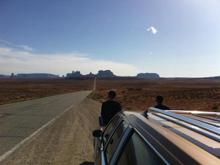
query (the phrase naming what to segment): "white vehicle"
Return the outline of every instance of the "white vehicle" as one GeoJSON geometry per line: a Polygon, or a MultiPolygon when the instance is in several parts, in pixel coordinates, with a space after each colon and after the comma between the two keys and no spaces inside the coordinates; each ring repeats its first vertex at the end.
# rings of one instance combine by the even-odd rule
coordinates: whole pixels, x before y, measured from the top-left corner
{"type": "Polygon", "coordinates": [[[104,165],[108,164],[113,165],[117,164],[120,165],[134,165],[157,164],[204,164],[209,165],[213,164],[220,165],[220,113],[212,112],[186,111],[162,110],[154,108],[149,108],[148,112],[144,115],[136,112],[130,112],[118,113],[108,124],[104,131],[96,130],[92,133],[95,138],[95,164],[99,164],[104,165]]]}

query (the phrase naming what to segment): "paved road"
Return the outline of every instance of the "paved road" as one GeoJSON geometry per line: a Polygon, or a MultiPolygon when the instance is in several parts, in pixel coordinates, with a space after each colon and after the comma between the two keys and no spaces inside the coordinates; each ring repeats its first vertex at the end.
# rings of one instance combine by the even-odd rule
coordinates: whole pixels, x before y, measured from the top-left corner
{"type": "Polygon", "coordinates": [[[88,162],[94,162],[94,152],[93,143],[92,130],[99,128],[98,123],[98,116],[100,113],[100,108],[101,104],[93,100],[87,98],[78,105],[73,107],[69,110],[61,115],[57,120],[45,128],[38,134],[32,138],[28,142],[21,146],[13,153],[2,162],[0,164],[5,165],[68,165],[72,165],[89,164],[88,162]]]}
{"type": "Polygon", "coordinates": [[[86,97],[91,91],[82,91],[68,94],[58,95],[50,97],[47,97],[39,99],[27,101],[4,105],[0,105],[0,156],[2,155],[24,139],[29,136],[39,128],[55,117],[63,112],[67,109],[71,107],[78,106],[86,97]]]}

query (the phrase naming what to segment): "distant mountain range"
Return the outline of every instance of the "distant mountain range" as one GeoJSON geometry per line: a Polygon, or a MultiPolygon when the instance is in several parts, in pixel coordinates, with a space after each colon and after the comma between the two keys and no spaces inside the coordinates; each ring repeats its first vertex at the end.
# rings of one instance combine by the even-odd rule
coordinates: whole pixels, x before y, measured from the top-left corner
{"type": "Polygon", "coordinates": [[[11,76],[8,75],[0,75],[0,78],[7,78],[11,76]]]}
{"type": "Polygon", "coordinates": [[[67,73],[66,77],[69,78],[73,78],[88,77],[95,77],[106,78],[110,78],[117,77],[112,71],[108,70],[99,70],[97,74],[94,74],[90,72],[89,74],[84,75],[79,72],[81,71],[72,71],[72,73],[67,73]]]}
{"type": "Polygon", "coordinates": [[[136,77],[139,78],[148,79],[149,78],[153,79],[160,78],[159,74],[155,73],[139,73],[139,75],[138,73],[136,77]]]}
{"type": "Polygon", "coordinates": [[[213,77],[208,77],[208,79],[213,79],[220,80],[220,76],[217,76],[213,77]]]}
{"type": "MultiPolygon", "coordinates": [[[[72,71],[72,73],[67,73],[66,78],[76,78],[91,77],[106,78],[124,78],[121,76],[117,76],[110,70],[99,70],[97,74],[94,74],[90,72],[89,74],[83,75],[79,72],[81,71],[72,71]]],[[[155,73],[141,73],[137,74],[138,75],[133,77],[144,79],[151,79],[160,78],[159,74],[155,73]]]]}
{"type": "Polygon", "coordinates": [[[46,73],[32,73],[28,74],[18,74],[14,76],[17,78],[59,78],[59,75],[57,75],[46,73]]]}
{"type": "Polygon", "coordinates": [[[16,76],[13,72],[11,75],[0,75],[0,78],[27,78],[34,79],[53,78],[59,78],[59,75],[57,75],[46,73],[24,73],[16,74],[16,76]]]}
{"type": "MultiPolygon", "coordinates": [[[[65,77],[64,75],[63,77],[68,79],[81,78],[95,78],[93,77],[102,78],[122,78],[120,79],[129,78],[148,79],[157,79],[162,78],[159,74],[155,73],[139,73],[135,76],[118,76],[114,74],[111,70],[99,70],[97,74],[90,73],[88,74],[83,75],[80,71],[72,71],[71,73],[67,73],[65,77]]],[[[0,75],[0,78],[25,78],[36,79],[53,78],[60,78],[60,76],[58,75],[46,73],[22,73],[16,74],[12,73],[11,75],[0,75]]],[[[220,80],[220,76],[217,76],[213,77],[208,77],[198,78],[194,77],[197,79],[207,79],[220,80]]],[[[180,78],[182,77],[177,78],[173,77],[174,78],[170,77],[171,78],[164,78],[167,79],[188,79],[190,78],[185,77],[180,78]]],[[[195,78],[191,78],[190,79],[194,79],[195,78]]]]}

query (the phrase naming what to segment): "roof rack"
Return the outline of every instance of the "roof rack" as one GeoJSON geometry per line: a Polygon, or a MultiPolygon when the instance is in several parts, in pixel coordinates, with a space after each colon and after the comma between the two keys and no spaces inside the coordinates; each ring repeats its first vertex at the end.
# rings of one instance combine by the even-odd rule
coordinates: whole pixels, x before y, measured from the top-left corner
{"type": "Polygon", "coordinates": [[[184,110],[169,110],[169,112],[180,113],[181,114],[185,114],[200,115],[215,115],[220,117],[220,112],[210,112],[204,111],[190,110],[192,111],[184,110]]]}
{"type": "Polygon", "coordinates": [[[190,110],[192,111],[180,110],[170,110],[168,111],[173,112],[179,114],[188,115],[189,117],[205,123],[208,123],[209,124],[220,128],[220,113],[218,112],[211,112],[203,111],[199,111],[193,110],[195,111],[190,110]]]}
{"type": "Polygon", "coordinates": [[[219,127],[217,127],[204,121],[195,119],[179,114],[177,113],[193,114],[197,114],[216,115],[220,115],[220,113],[214,112],[210,112],[190,111],[172,110],[163,110],[151,107],[148,109],[148,113],[151,113],[164,119],[175,123],[189,129],[199,133],[216,141],[220,142],[220,131],[219,127]]]}

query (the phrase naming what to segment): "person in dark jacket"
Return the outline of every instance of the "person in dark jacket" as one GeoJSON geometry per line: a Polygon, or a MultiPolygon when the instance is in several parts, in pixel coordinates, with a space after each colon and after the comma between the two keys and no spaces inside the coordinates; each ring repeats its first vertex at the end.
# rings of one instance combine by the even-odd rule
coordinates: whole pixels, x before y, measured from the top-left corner
{"type": "Polygon", "coordinates": [[[155,108],[161,109],[164,110],[170,110],[170,108],[164,105],[163,106],[163,102],[164,98],[162,96],[158,96],[156,97],[156,101],[157,105],[156,103],[155,108]]]}
{"type": "MultiPolygon", "coordinates": [[[[156,108],[163,110],[170,110],[170,108],[164,105],[163,104],[163,100],[164,100],[162,96],[157,96],[155,99],[156,103],[157,104],[153,107],[156,108]]],[[[144,111],[142,115],[146,117],[147,119],[148,115],[148,109],[145,111],[144,111]]]]}
{"type": "Polygon", "coordinates": [[[116,93],[115,91],[109,91],[108,94],[108,100],[102,103],[101,112],[101,119],[102,121],[100,125],[106,126],[110,120],[114,117],[115,113],[116,115],[117,113],[122,111],[121,104],[119,102],[115,101],[116,93]]]}

